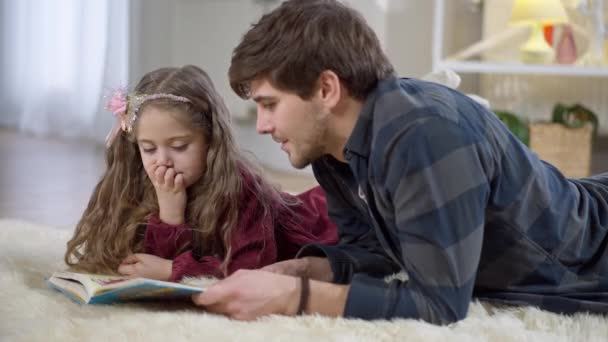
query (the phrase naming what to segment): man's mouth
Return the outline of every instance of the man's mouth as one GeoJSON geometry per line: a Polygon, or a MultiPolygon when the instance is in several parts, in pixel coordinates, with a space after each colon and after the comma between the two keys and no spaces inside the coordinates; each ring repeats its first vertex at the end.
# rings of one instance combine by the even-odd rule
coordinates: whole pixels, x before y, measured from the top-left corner
{"type": "Polygon", "coordinates": [[[289,140],[277,138],[276,137],[272,137],[272,138],[276,143],[280,144],[281,148],[281,149],[285,151],[285,146],[288,141],[289,140]]]}

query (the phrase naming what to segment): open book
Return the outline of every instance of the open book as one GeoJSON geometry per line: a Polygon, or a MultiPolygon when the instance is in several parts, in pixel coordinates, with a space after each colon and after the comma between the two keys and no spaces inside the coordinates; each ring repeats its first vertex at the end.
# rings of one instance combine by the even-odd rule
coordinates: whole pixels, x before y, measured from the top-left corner
{"type": "Polygon", "coordinates": [[[143,278],[89,274],[63,271],[54,273],[51,277],[45,280],[50,286],[60,291],[73,300],[79,303],[86,304],[108,304],[128,301],[158,299],[181,299],[188,298],[195,293],[201,292],[205,289],[199,287],[176,283],[143,278]]]}

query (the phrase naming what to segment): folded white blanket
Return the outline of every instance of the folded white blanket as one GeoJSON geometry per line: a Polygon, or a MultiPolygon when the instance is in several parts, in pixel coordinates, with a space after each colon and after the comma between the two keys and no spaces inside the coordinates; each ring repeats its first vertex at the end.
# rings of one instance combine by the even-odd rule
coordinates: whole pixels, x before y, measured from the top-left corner
{"type": "MultiPolygon", "coordinates": [[[[461,82],[461,77],[457,73],[450,69],[441,69],[430,73],[422,77],[422,80],[428,81],[441,84],[453,89],[457,89],[461,82]]],[[[486,108],[490,110],[490,104],[489,100],[478,95],[474,94],[465,94],[486,108]]]]}

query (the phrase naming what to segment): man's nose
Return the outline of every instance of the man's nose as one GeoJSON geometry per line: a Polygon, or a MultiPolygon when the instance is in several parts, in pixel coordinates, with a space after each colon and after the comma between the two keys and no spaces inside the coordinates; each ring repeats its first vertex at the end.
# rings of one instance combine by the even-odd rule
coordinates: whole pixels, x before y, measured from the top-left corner
{"type": "Polygon", "coordinates": [[[260,134],[268,134],[272,133],[272,126],[268,115],[264,114],[263,111],[258,110],[256,121],[256,129],[259,135],[260,134]]]}

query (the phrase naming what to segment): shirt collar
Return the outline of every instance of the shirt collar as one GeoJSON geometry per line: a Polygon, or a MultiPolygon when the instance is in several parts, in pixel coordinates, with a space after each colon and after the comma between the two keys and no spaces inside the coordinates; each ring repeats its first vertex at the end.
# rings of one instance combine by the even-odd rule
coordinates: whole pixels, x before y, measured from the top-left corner
{"type": "Polygon", "coordinates": [[[366,158],[369,156],[373,137],[373,116],[374,108],[379,96],[385,92],[386,92],[387,88],[392,88],[398,79],[399,78],[392,77],[388,79],[380,81],[371,93],[367,96],[358,119],[352,132],[347,142],[343,151],[345,157],[348,161],[353,153],[366,158]]]}

